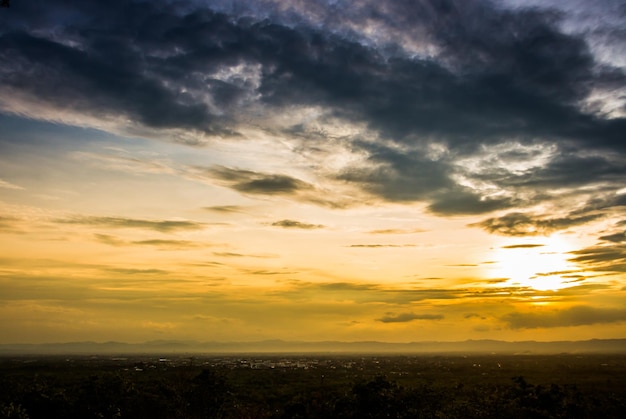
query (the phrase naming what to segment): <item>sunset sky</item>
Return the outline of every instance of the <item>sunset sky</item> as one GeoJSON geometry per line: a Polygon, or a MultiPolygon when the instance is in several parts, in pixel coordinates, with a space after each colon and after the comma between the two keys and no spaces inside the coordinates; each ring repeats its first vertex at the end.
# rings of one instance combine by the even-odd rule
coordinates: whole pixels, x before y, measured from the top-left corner
{"type": "Polygon", "coordinates": [[[303,340],[452,341],[469,339],[566,340],[626,337],[626,4],[621,0],[370,0],[60,1],[12,0],[10,8],[0,8],[0,343],[180,339],[207,341],[303,340]]]}

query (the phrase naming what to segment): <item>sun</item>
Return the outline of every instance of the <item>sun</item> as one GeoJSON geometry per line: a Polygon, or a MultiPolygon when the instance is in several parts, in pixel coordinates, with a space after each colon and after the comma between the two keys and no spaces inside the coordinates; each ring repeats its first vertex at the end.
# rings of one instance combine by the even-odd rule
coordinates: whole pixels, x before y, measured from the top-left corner
{"type": "Polygon", "coordinates": [[[492,262],[487,270],[490,277],[507,278],[506,284],[513,286],[523,286],[543,291],[548,290],[556,290],[573,286],[575,282],[567,275],[577,271],[576,265],[568,261],[569,253],[573,248],[572,244],[561,236],[556,235],[549,237],[533,238],[532,241],[526,238],[522,243],[518,242],[502,244],[491,253],[492,262]]]}

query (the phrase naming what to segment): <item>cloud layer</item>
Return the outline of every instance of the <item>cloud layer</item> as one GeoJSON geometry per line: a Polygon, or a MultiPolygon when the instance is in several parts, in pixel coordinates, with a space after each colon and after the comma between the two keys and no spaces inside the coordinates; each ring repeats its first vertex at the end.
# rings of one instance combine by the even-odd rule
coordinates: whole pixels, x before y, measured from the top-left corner
{"type": "MultiPolygon", "coordinates": [[[[624,114],[594,111],[593,100],[600,93],[618,109],[625,106],[618,90],[626,83],[625,69],[599,61],[582,34],[565,33],[559,25],[560,14],[556,10],[533,8],[508,9],[488,1],[436,0],[344,3],[319,1],[305,3],[270,1],[232,5],[219,1],[205,3],[135,2],[83,3],[71,0],[53,8],[36,1],[4,17],[0,36],[2,109],[26,113],[29,106],[54,118],[68,113],[109,120],[127,130],[169,131],[174,139],[198,145],[215,136],[237,140],[253,127],[298,141],[304,153],[329,146],[336,133],[314,127],[328,123],[362,128],[341,139],[358,160],[316,175],[325,184],[345,183],[384,202],[426,202],[430,210],[441,215],[478,214],[557,203],[563,196],[551,193],[556,187],[574,193],[602,183],[604,195],[617,190],[625,174],[623,133],[626,129],[624,114]],[[315,120],[296,118],[292,123],[276,122],[281,112],[301,108],[324,109],[315,120]]],[[[245,194],[283,195],[327,205],[319,188],[287,173],[264,173],[243,168],[213,167],[204,172],[216,181],[245,194]]],[[[476,224],[491,232],[514,235],[547,233],[587,222],[599,215],[585,211],[560,217],[514,212],[476,224]]],[[[580,207],[600,198],[599,194],[587,193],[580,207]]]]}

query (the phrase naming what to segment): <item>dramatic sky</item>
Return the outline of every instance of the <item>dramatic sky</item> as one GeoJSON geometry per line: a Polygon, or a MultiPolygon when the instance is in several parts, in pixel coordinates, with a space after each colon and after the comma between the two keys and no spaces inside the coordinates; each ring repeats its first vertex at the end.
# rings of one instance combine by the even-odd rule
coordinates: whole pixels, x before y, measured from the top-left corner
{"type": "Polygon", "coordinates": [[[0,343],[177,339],[247,341],[267,339],[408,341],[481,339],[548,340],[626,337],[626,5],[623,0],[368,0],[62,1],[12,0],[10,8],[0,8],[0,343]]]}

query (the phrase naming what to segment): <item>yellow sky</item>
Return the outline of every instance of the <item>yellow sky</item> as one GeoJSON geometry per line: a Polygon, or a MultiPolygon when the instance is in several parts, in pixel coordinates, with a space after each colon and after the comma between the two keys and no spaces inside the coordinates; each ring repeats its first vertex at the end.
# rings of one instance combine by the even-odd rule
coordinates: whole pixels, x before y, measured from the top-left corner
{"type": "MultiPolygon", "coordinates": [[[[161,338],[238,341],[276,338],[298,340],[375,340],[401,342],[425,340],[504,339],[509,340],[547,340],[622,337],[622,324],[576,321],[577,307],[592,305],[598,309],[584,315],[616,315],[624,297],[623,276],[598,274],[571,260],[573,251],[595,244],[593,234],[606,220],[584,229],[572,229],[545,235],[514,237],[491,234],[473,226],[476,216],[437,217],[418,204],[387,204],[379,202],[335,208],[280,197],[243,195],[199,180],[172,168],[174,157],[190,153],[186,146],[115,137],[102,143],[71,142],[71,150],[56,150],[11,180],[14,186],[2,188],[1,275],[3,298],[0,314],[4,342],[39,342],[82,340],[117,340],[138,342],[161,338]],[[537,326],[531,316],[544,316],[537,326]]],[[[1,166],[6,171],[33,157],[30,150],[1,166]]],[[[193,149],[193,159],[212,158],[213,149],[193,149]]]]}
{"type": "Polygon", "coordinates": [[[450,8],[428,1],[359,2],[260,0],[231,7],[229,1],[173,2],[158,0],[135,7],[79,2],[20,7],[0,12],[0,344],[91,340],[140,342],[158,339],[249,341],[266,339],[410,342],[428,340],[502,339],[569,340],[626,337],[626,154],[624,150],[626,65],[621,14],[611,2],[555,2],[549,8],[531,0],[450,2],[450,8]]]}

